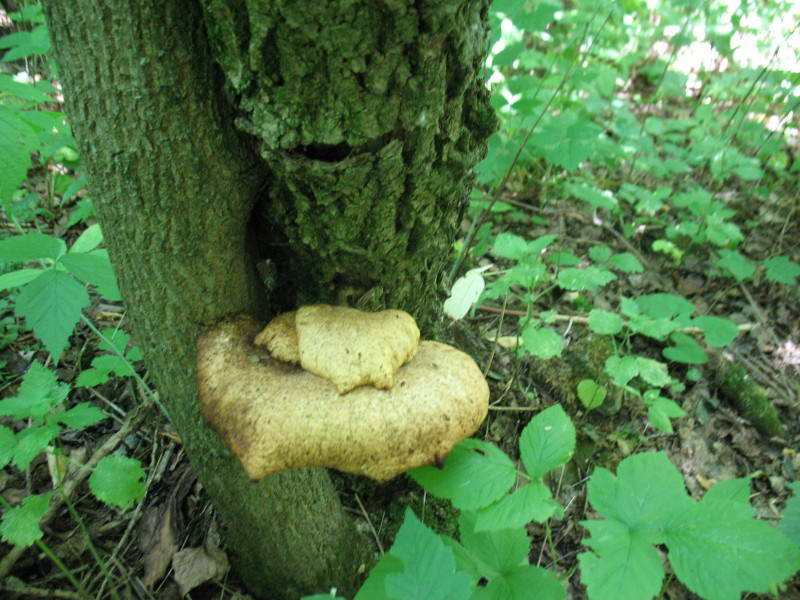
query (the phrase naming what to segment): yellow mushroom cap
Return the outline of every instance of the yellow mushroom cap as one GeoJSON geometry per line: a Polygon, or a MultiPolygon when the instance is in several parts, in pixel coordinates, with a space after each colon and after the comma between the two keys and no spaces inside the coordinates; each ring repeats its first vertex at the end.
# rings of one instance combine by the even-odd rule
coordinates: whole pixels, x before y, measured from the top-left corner
{"type": "Polygon", "coordinates": [[[279,470],[296,467],[321,466],[366,475],[382,482],[415,467],[432,463],[447,455],[455,444],[475,431],[487,415],[489,391],[480,369],[470,357],[457,349],[437,342],[422,342],[414,358],[395,373],[393,387],[387,391],[366,385],[341,395],[333,382],[296,366],[275,360],[266,350],[252,343],[260,326],[247,316],[241,315],[225,321],[203,334],[198,343],[198,382],[202,412],[208,424],[217,431],[242,464],[251,479],[258,480],[279,470]]]}

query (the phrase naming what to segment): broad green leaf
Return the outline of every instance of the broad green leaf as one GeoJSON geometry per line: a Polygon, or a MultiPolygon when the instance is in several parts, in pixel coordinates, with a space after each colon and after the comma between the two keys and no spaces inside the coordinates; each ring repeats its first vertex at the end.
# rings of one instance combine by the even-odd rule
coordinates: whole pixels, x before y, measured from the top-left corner
{"type": "Polygon", "coordinates": [[[665,541],[669,549],[669,560],[676,575],[693,592],[709,600],[738,600],[743,592],[768,593],[771,586],[787,579],[800,569],[800,549],[770,524],[751,518],[752,510],[747,503],[749,484],[744,485],[745,494],[736,493],[745,479],[719,483],[697,504],[693,504],[681,513],[666,531],[665,541]]]}
{"type": "Polygon", "coordinates": [[[587,410],[591,410],[600,406],[603,402],[607,394],[606,388],[597,384],[594,380],[588,379],[584,379],[579,382],[577,386],[577,394],[580,401],[587,410]]]}
{"type": "Polygon", "coordinates": [[[538,479],[551,470],[566,463],[570,460],[575,449],[575,427],[560,405],[556,404],[544,410],[534,417],[523,430],[519,440],[521,459],[531,479],[538,479]]]}
{"type": "Polygon", "coordinates": [[[41,269],[20,269],[0,276],[0,291],[16,287],[23,286],[37,278],[44,271],[41,269]]]}
{"type": "Polygon", "coordinates": [[[547,262],[558,266],[569,267],[576,266],[582,262],[580,258],[569,252],[551,252],[546,257],[547,262]]]}
{"type": "Polygon", "coordinates": [[[589,314],[588,323],[589,328],[596,333],[607,335],[613,335],[618,333],[622,330],[623,324],[621,317],[615,313],[599,309],[592,309],[589,314]]]}
{"type": "Polygon", "coordinates": [[[557,278],[557,282],[559,286],[567,290],[573,291],[592,290],[603,286],[618,278],[612,272],[604,268],[596,266],[590,266],[583,269],[577,268],[568,268],[560,271],[557,278]]]}
{"type": "Polygon", "coordinates": [[[739,335],[739,329],[735,322],[725,318],[712,316],[703,316],[694,319],[691,324],[702,329],[704,333],[704,338],[707,345],[716,348],[720,348],[726,346],[734,340],[739,335]]]}
{"type": "Polygon", "coordinates": [[[667,365],[661,362],[640,356],[636,356],[639,370],[639,376],[647,383],[651,385],[661,387],[669,384],[672,380],[668,373],[667,365]]]}
{"type": "Polygon", "coordinates": [[[99,250],[86,254],[74,253],[70,252],[62,257],[59,262],[69,271],[86,284],[95,285],[103,298],[113,301],[121,301],[121,296],[117,286],[116,277],[106,252],[99,250]]]}
{"type": "Polygon", "coordinates": [[[591,476],[587,488],[588,498],[595,510],[607,519],[617,521],[631,530],[648,533],[651,538],[651,543],[660,543],[661,539],[660,531],[671,519],[674,512],[683,510],[692,503],[685,490],[683,478],[663,452],[644,452],[627,457],[618,465],[616,478],[609,470],[598,467],[591,476]]]}
{"type": "Polygon", "coordinates": [[[524,348],[532,355],[540,359],[545,360],[562,355],[564,344],[564,340],[557,332],[550,328],[536,326],[533,322],[529,322],[523,330],[521,337],[524,348]]]}
{"type": "Polygon", "coordinates": [[[79,387],[92,387],[108,381],[110,374],[114,373],[118,377],[132,376],[134,371],[125,360],[114,354],[109,354],[96,357],[92,361],[92,368],[82,371],[74,384],[79,387]]]}
{"type": "MultiPolygon", "coordinates": [[[[38,141],[35,134],[30,127],[19,118],[20,111],[11,108],[7,106],[0,105],[0,206],[9,209],[13,193],[26,177],[27,171],[31,166],[31,153],[37,147],[38,141]]],[[[0,250],[0,263],[10,262],[2,256],[2,250],[0,250]]],[[[1,249],[4,242],[0,242],[1,249]]]]}
{"type": "Polygon", "coordinates": [[[0,468],[4,468],[10,461],[13,455],[17,445],[16,437],[13,431],[6,426],[0,425],[0,468]]]}
{"type": "Polygon", "coordinates": [[[671,319],[679,317],[687,318],[695,312],[696,308],[693,303],[678,295],[660,293],[639,296],[636,300],[641,312],[656,319],[671,319]]]}
{"type": "Polygon", "coordinates": [[[789,489],[791,490],[793,495],[787,502],[783,512],[779,527],[779,530],[796,545],[800,547],[800,482],[796,481],[788,484],[789,489]]]}
{"type": "Polygon", "coordinates": [[[26,324],[44,344],[56,362],[67,345],[69,336],[80,318],[82,309],[89,305],[89,297],[85,287],[69,275],[58,270],[48,270],[27,285],[18,294],[15,309],[17,314],[26,319],[26,324]]]}
{"type": "Polygon", "coordinates": [[[552,571],[531,565],[521,565],[492,580],[484,587],[479,587],[470,600],[529,600],[534,589],[536,600],[563,600],[565,596],[565,591],[556,574],[552,571]]]}
{"type": "Polygon", "coordinates": [[[670,337],[671,341],[676,345],[667,347],[662,350],[662,355],[666,358],[673,361],[689,364],[703,364],[707,362],[708,358],[705,352],[692,338],[685,334],[678,332],[674,332],[670,337]]]}
{"type": "Polygon", "coordinates": [[[80,430],[95,424],[107,418],[102,411],[86,402],[83,402],[76,405],[72,408],[57,415],[58,422],[63,423],[68,428],[80,430]]]}
{"type": "Polygon", "coordinates": [[[578,113],[570,110],[563,112],[550,120],[538,133],[532,136],[531,143],[542,151],[548,161],[569,171],[575,170],[581,162],[587,159],[595,152],[596,143],[603,130],[597,125],[579,117],[578,113]]]}
{"type": "Polygon", "coordinates": [[[30,427],[21,431],[17,435],[17,444],[12,461],[14,465],[21,470],[25,470],[29,466],[30,462],[42,453],[58,435],[60,431],[60,427],[53,425],[46,425],[38,427],[30,427]]]}
{"type": "Polygon", "coordinates": [[[21,505],[7,510],[3,515],[0,525],[0,537],[7,543],[25,547],[29,546],[43,537],[43,532],[39,526],[39,522],[49,508],[52,491],[48,493],[28,496],[22,501],[21,505]]]}
{"type": "Polygon", "coordinates": [[[31,101],[37,104],[53,100],[43,92],[32,85],[16,81],[9,75],[0,74],[0,94],[9,94],[18,98],[31,101]]]}
{"type": "Polygon", "coordinates": [[[638,357],[634,356],[622,356],[614,355],[605,360],[604,370],[611,378],[615,385],[622,387],[626,386],[631,380],[639,374],[640,365],[639,367],[638,357]]]}
{"type": "Polygon", "coordinates": [[[482,273],[493,265],[487,265],[482,267],[470,270],[463,276],[456,280],[452,287],[450,296],[444,302],[443,308],[446,315],[455,320],[460,320],[467,314],[472,306],[478,299],[483,291],[485,284],[482,273]]]}
{"type": "Polygon", "coordinates": [[[718,252],[720,252],[721,258],[716,261],[716,265],[733,276],[739,282],[752,278],[755,272],[755,266],[737,251],[723,249],[718,252]]]}
{"type": "Polygon", "coordinates": [[[656,319],[645,315],[640,314],[630,318],[626,326],[633,332],[642,334],[657,340],[662,341],[671,333],[677,329],[682,328],[684,319],[688,323],[688,317],[680,320],[661,318],[656,319]]]}
{"type": "Polygon", "coordinates": [[[524,238],[514,234],[503,232],[496,237],[492,252],[497,256],[513,260],[519,260],[528,254],[528,245],[524,238]]]}
{"type": "Polygon", "coordinates": [[[640,315],[640,310],[639,306],[635,300],[623,296],[620,300],[620,312],[627,317],[634,317],[640,315]]]}
{"type": "Polygon", "coordinates": [[[766,275],[767,279],[787,285],[793,285],[800,274],[800,266],[793,262],[786,256],[782,255],[771,258],[763,262],[766,268],[766,275]]]}
{"type": "Polygon", "coordinates": [[[95,223],[87,228],[83,232],[70,248],[69,253],[87,253],[95,249],[103,240],[103,235],[99,224],[95,223]]]}
{"type": "Polygon", "coordinates": [[[522,486],[509,495],[505,496],[493,504],[477,511],[476,531],[519,529],[531,521],[543,523],[555,514],[559,517],[563,512],[562,507],[554,500],[548,487],[539,481],[535,481],[522,486]]]}
{"type": "Polygon", "coordinates": [[[144,496],[145,488],[144,480],[145,474],[139,461],[128,457],[116,455],[110,455],[103,458],[97,465],[89,478],[89,486],[92,492],[97,498],[106,503],[124,509],[130,508],[135,502],[144,496]]]}
{"type": "Polygon", "coordinates": [[[474,510],[489,505],[505,494],[515,482],[517,473],[514,463],[504,452],[493,445],[476,439],[466,439],[455,446],[446,460],[443,469],[427,466],[414,469],[409,472],[412,478],[429,492],[441,498],[449,499],[456,508],[463,510],[474,510]]]}
{"type": "Polygon", "coordinates": [[[666,433],[673,433],[671,419],[686,416],[687,413],[676,403],[672,400],[659,395],[657,390],[648,390],[643,396],[643,400],[648,406],[648,421],[657,429],[666,433]]]}
{"type": "Polygon", "coordinates": [[[37,361],[33,361],[30,366],[15,396],[0,400],[0,415],[9,415],[17,419],[25,419],[32,418],[33,422],[37,424],[42,423],[41,418],[48,413],[52,408],[65,400],[69,392],[69,386],[58,382],[55,372],[45,367],[37,361]]]}
{"type": "Polygon", "coordinates": [[[25,263],[33,260],[48,259],[55,260],[65,252],[66,246],[62,240],[39,232],[33,232],[12,236],[0,241],[0,263],[25,263]]]}
{"type": "Polygon", "coordinates": [[[464,511],[459,518],[459,528],[461,543],[468,554],[474,566],[476,572],[481,576],[490,579],[499,575],[527,562],[530,546],[530,539],[524,528],[520,527],[515,528],[490,531],[477,531],[478,516],[473,511],[464,511]]]}
{"type": "Polygon", "coordinates": [[[584,521],[580,523],[591,532],[591,537],[583,541],[597,553],[584,552],[578,555],[581,580],[587,587],[591,600],[650,600],[658,594],[664,575],[661,557],[646,536],[633,532],[618,521],[584,521]]]}
{"type": "Polygon", "coordinates": [[[640,262],[634,254],[628,252],[615,255],[610,259],[609,264],[623,272],[628,273],[640,273],[644,271],[644,268],[640,262]]]}
{"type": "Polygon", "coordinates": [[[452,551],[439,536],[422,524],[410,508],[407,507],[403,524],[398,532],[390,553],[403,561],[404,567],[403,571],[385,575],[385,589],[388,597],[400,600],[448,600],[454,598],[469,598],[472,582],[466,574],[456,571],[456,563],[452,551]]]}
{"type": "Polygon", "coordinates": [[[584,185],[570,183],[566,185],[568,191],[577,198],[586,202],[592,206],[592,207],[614,211],[618,208],[618,201],[610,191],[603,191],[588,187],[584,185]]]}
{"type": "Polygon", "coordinates": [[[604,263],[608,261],[611,257],[613,252],[609,246],[605,245],[600,245],[596,246],[589,247],[588,253],[589,257],[595,262],[604,263]]]}
{"type": "Polygon", "coordinates": [[[383,555],[370,572],[368,577],[355,596],[354,600],[386,600],[385,581],[386,576],[393,573],[401,573],[404,568],[403,562],[397,557],[389,553],[383,555]]]}

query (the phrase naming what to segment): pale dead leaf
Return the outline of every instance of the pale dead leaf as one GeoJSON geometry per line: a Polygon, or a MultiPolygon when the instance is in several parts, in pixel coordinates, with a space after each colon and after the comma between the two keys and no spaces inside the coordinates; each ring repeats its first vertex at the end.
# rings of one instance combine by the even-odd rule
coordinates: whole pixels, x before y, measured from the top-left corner
{"type": "Polygon", "coordinates": [[[143,559],[145,570],[142,580],[145,586],[150,589],[163,578],[177,549],[177,545],[174,522],[172,516],[174,511],[164,504],[146,509],[139,528],[139,546],[144,555],[143,559]]]}
{"type": "Polygon", "coordinates": [[[213,547],[208,548],[196,547],[181,550],[175,553],[172,560],[175,581],[178,585],[182,597],[186,595],[189,591],[210,580],[222,578],[230,568],[227,556],[221,549],[213,547]]]}

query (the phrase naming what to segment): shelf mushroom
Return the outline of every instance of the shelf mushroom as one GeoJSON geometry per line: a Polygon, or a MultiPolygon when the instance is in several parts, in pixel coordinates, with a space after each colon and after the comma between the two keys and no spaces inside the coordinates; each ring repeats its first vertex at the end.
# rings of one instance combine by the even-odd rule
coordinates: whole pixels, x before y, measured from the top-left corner
{"type": "Polygon", "coordinates": [[[252,481],[281,470],[296,467],[322,466],[364,475],[384,482],[414,467],[439,463],[459,441],[476,431],[487,414],[489,389],[480,369],[468,355],[450,346],[432,341],[419,341],[419,331],[409,314],[396,310],[367,313],[344,307],[312,305],[276,317],[265,329],[245,314],[226,319],[204,333],[198,341],[198,383],[202,413],[205,419],[238,458],[252,481]]]}

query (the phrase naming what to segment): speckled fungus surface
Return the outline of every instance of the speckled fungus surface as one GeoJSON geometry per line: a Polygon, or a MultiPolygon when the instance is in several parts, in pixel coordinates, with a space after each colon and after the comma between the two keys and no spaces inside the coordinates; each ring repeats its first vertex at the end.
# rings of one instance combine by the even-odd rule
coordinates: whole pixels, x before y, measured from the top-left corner
{"type": "Polygon", "coordinates": [[[203,334],[198,341],[198,384],[203,415],[241,462],[248,476],[255,481],[286,468],[320,466],[366,475],[382,482],[417,466],[438,463],[461,440],[476,431],[488,412],[489,389],[479,368],[467,354],[447,345],[430,341],[419,342],[419,333],[411,317],[401,311],[370,313],[325,306],[312,306],[279,316],[260,333],[261,326],[244,314],[225,320],[203,334]],[[350,361],[353,351],[370,361],[350,361]],[[317,373],[303,367],[305,355],[317,373]],[[294,337],[299,351],[286,339],[294,337]],[[308,343],[311,347],[306,354],[301,348],[308,343]],[[363,363],[371,365],[364,376],[363,363]],[[310,326],[302,315],[312,317],[310,326]]]}

